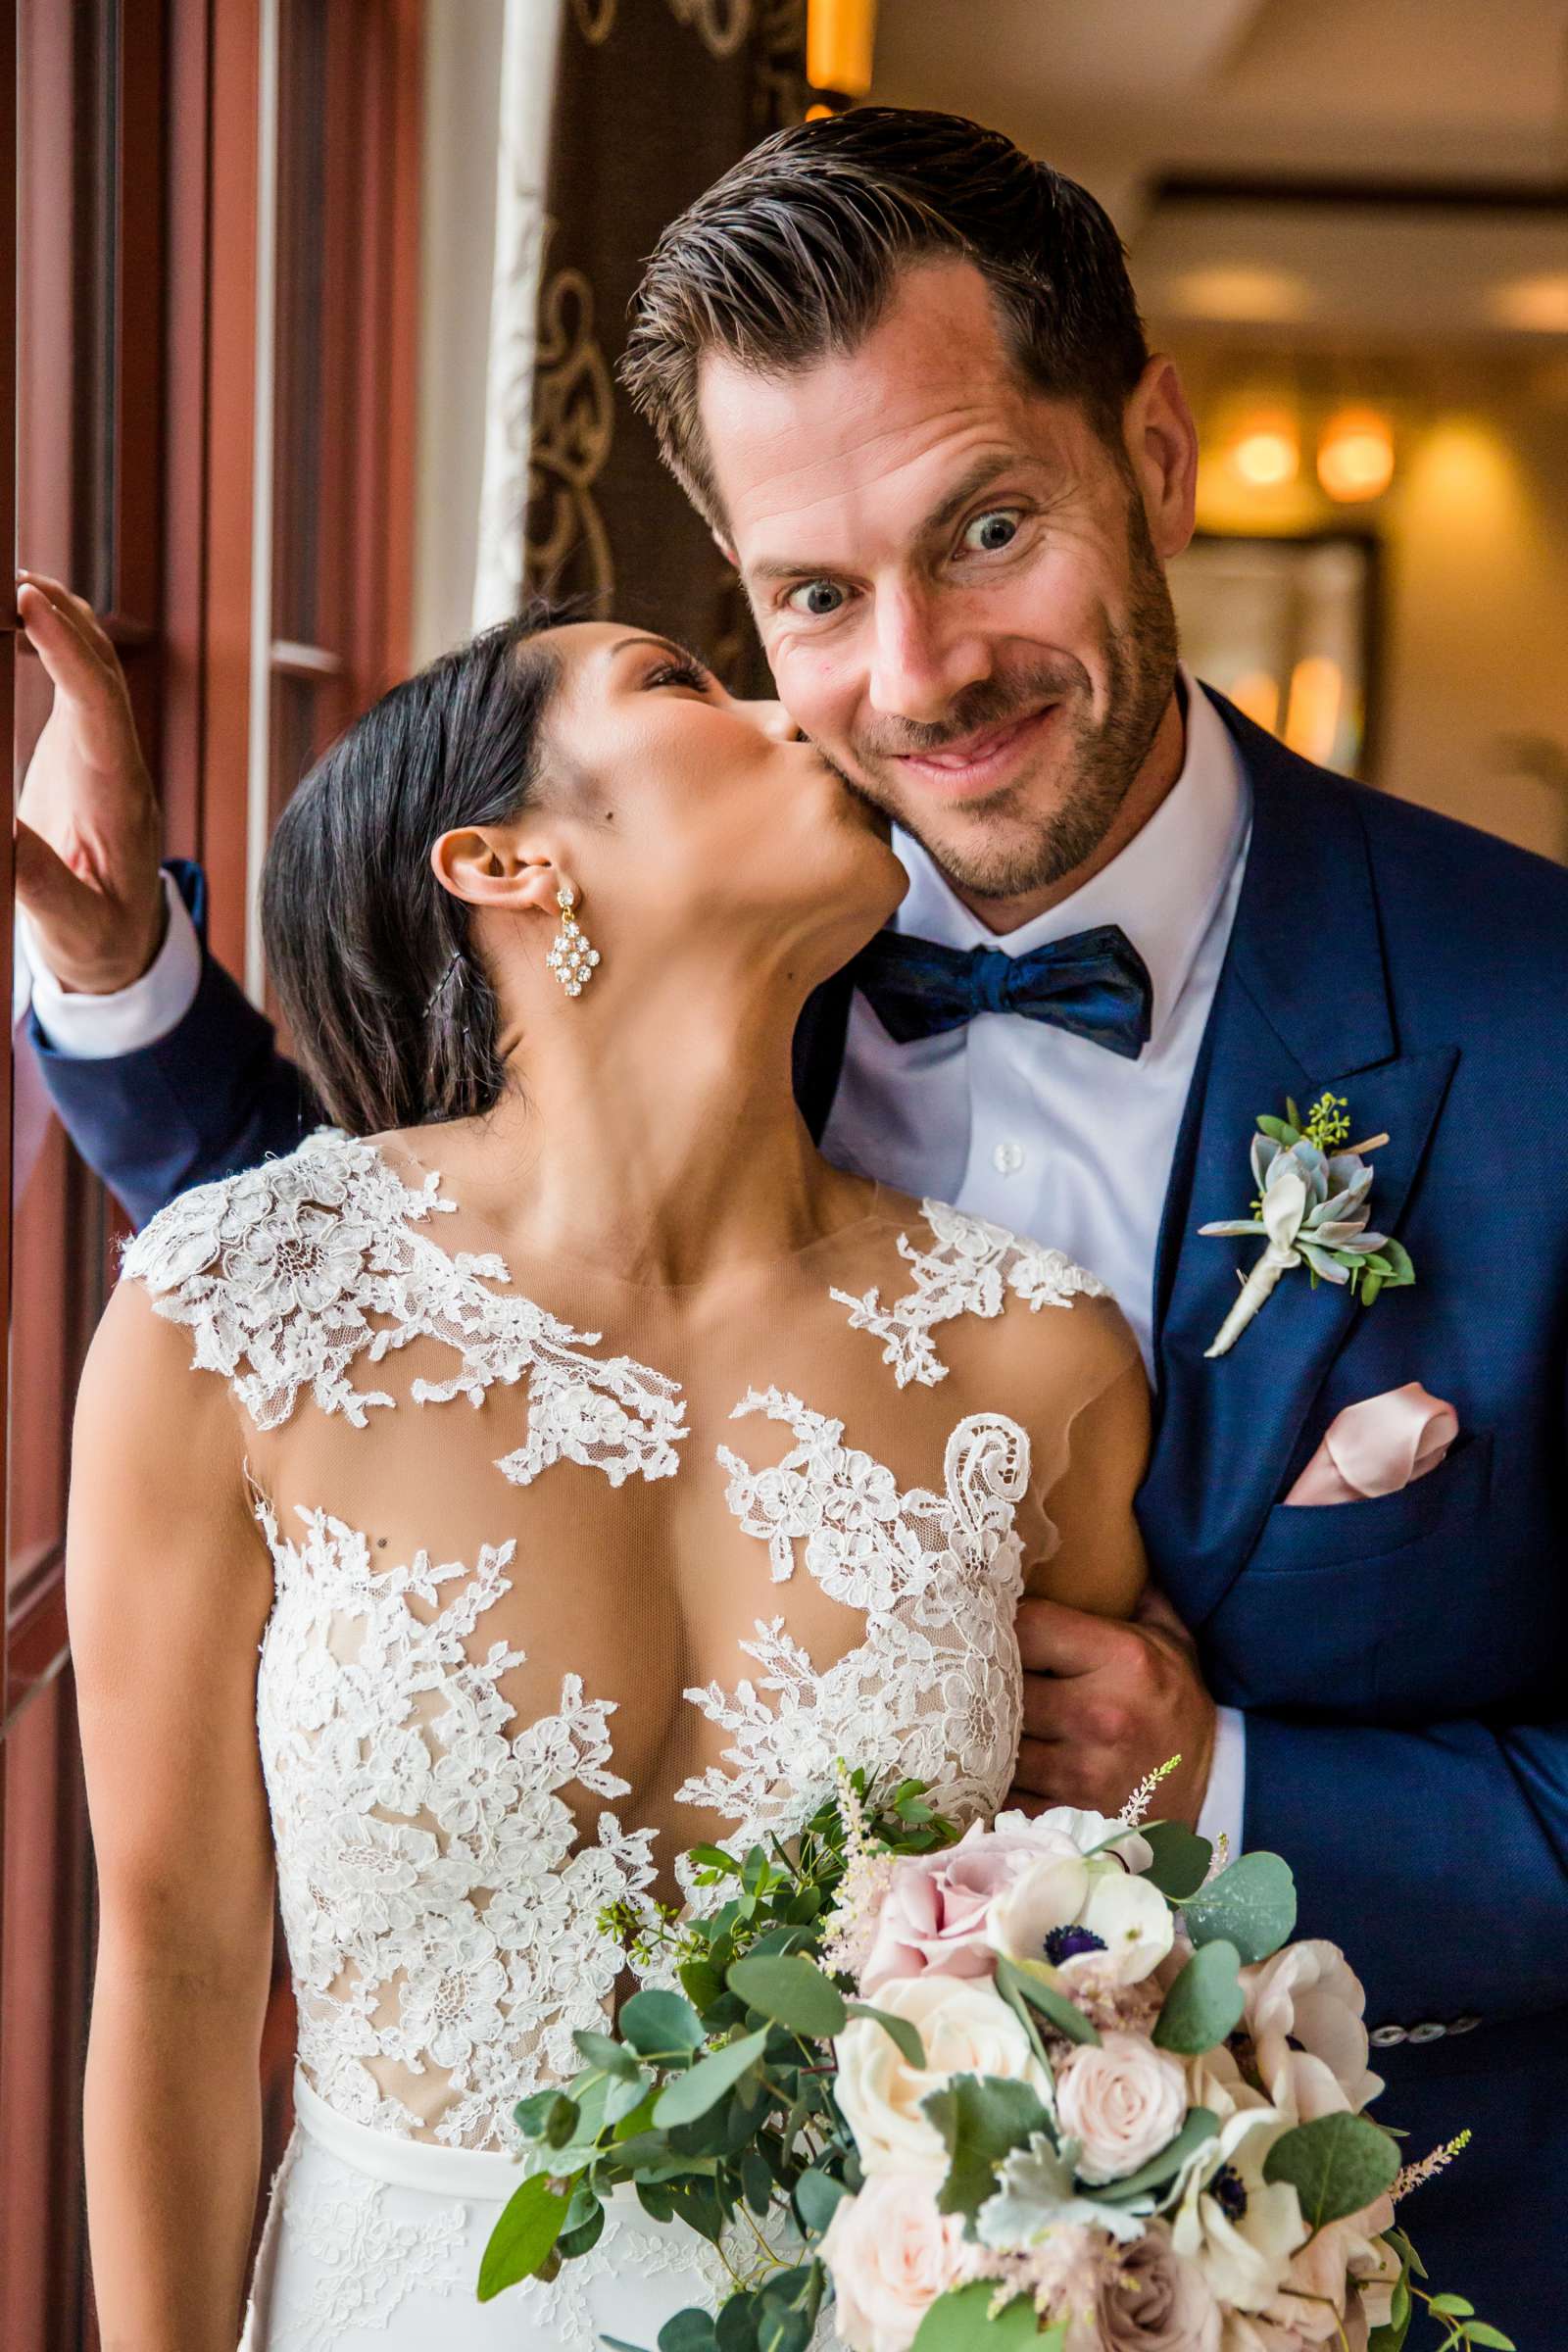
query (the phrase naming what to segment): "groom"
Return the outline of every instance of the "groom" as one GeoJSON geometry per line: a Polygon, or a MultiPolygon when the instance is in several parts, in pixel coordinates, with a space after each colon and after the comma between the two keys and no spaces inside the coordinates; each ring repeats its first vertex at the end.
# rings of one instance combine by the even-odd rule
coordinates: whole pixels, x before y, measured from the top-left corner
{"type": "MultiPolygon", "coordinates": [[[[672,466],[741,570],[783,702],[857,786],[893,815],[912,886],[891,933],[808,1009],[797,1053],[801,1103],[831,1156],[1064,1247],[1111,1283],[1144,1344],[1157,1392],[1156,1441],[1140,1512],[1163,1602],[1125,1628],[1026,1601],[1019,1628],[1030,1673],[1020,1784],[1038,1797],[1117,1807],[1140,1773],[1180,1749],[1173,1809],[1291,1859],[1304,1933],[1341,1939],[1367,1984],[1385,2118],[1409,2130],[1412,2159],[1468,2125],[1475,2144],[1408,2212],[1435,2275],[1531,2346],[1561,2334],[1551,2211],[1568,2164],[1568,1720],[1563,1709],[1568,1191],[1560,1177],[1568,1061],[1568,878],[1544,862],[1304,764],[1180,669],[1163,568],[1192,531],[1196,438],[1174,368],[1149,353],[1115,232],[1090,196],[995,136],[949,118],[868,110],[786,133],[752,154],[667,232],[647,271],[626,374],[672,466]],[[1371,1151],[1373,1225],[1405,1245],[1417,1278],[1366,1307],[1298,1266],[1227,1355],[1205,1353],[1260,1243],[1200,1238],[1201,1224],[1248,1215],[1255,1119],[1328,1096],[1371,1151]],[[1457,1416],[1446,1458],[1404,1482],[1386,1445],[1345,1484],[1321,1450],[1343,1411],[1416,1385],[1457,1416]]],[[[80,754],[64,735],[24,802],[21,866],[40,961],[35,1031],[56,1101],[85,1153],[139,1216],[183,1186],[290,1146],[312,1113],[264,1022],[196,943],[200,877],[156,878],[133,752],[80,754]],[[71,885],[44,844],[71,840],[74,801],[94,797],[95,881],[71,885]]],[[[1373,1405],[1374,1439],[1412,1398],[1373,1405]]]]}

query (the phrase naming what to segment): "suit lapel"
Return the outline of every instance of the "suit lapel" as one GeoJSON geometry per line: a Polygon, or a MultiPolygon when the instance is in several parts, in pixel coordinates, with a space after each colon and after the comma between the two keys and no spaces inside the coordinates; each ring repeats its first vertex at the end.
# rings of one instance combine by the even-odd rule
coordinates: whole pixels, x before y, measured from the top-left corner
{"type": "MultiPolygon", "coordinates": [[[[1155,1279],[1158,1396],[1155,1446],[1139,1508],[1155,1565],[1189,1623],[1200,1623],[1218,1603],[1252,1550],[1331,1364],[1360,1309],[1341,1288],[1311,1285],[1303,1269],[1287,1274],[1252,1325],[1223,1359],[1203,1356],[1235,1296],[1238,1266],[1249,1267],[1262,1243],[1199,1237],[1200,1224],[1245,1214],[1252,1190],[1248,1154],[1258,1112],[1282,1113],[1288,1095],[1303,1109],[1327,1089],[1348,1098],[1356,1139],[1386,1131],[1392,1140],[1374,1153],[1373,1227],[1396,1233],[1457,1055],[1451,1048],[1401,1058],[1392,1015],[1367,845],[1351,789],[1333,787],[1214,697],[1243,754],[1253,787],[1252,834],[1233,933],[1182,1128],[1164,1211],[1155,1279]]],[[[1396,1316],[1402,1295],[1394,1292],[1374,1311],[1396,1316]]]]}

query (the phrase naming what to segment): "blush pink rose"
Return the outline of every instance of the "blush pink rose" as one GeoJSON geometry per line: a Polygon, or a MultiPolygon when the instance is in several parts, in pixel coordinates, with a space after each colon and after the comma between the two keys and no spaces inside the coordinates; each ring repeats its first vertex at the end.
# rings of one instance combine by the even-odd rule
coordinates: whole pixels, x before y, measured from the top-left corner
{"type": "Polygon", "coordinates": [[[1062,2130],[1081,2146],[1077,2172],[1089,2183],[1107,2183],[1137,2172],[1171,2141],[1185,2118],[1189,2101],[1184,2066],[1141,2036],[1110,2030],[1097,2045],[1080,2045],[1069,2052],[1056,2070],[1056,2107],[1062,2130]]]}
{"type": "MultiPolygon", "coordinates": [[[[894,1867],[882,1898],[859,1986],[868,1999],[885,1981],[932,1973],[960,1977],[989,1977],[995,1973],[995,1953],[988,1935],[992,1905],[1032,1866],[1047,1858],[1077,1855],[1114,1834],[1119,1826],[1097,1814],[1059,1807],[1034,1820],[1019,1812],[1004,1813],[990,1829],[974,1823],[956,1845],[926,1856],[903,1856],[894,1867]]],[[[1148,1850],[1133,1832],[1122,1839],[1134,1867],[1148,1850]]]]}
{"type": "Polygon", "coordinates": [[[932,2183],[899,2173],[871,2177],[858,2195],[845,2197],[835,2210],[818,2251],[834,2281],[836,2335],[853,2352],[906,2352],[933,2301],[963,2275],[963,2216],[940,2216],[932,2183]]]}

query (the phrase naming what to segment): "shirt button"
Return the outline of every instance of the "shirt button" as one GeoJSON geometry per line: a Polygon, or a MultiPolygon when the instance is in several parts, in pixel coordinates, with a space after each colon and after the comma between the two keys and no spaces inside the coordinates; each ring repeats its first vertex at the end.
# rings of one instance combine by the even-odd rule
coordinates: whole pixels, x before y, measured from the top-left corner
{"type": "Polygon", "coordinates": [[[1013,1141],[1004,1141],[996,1146],[993,1154],[993,1163],[999,1173],[1006,1177],[1016,1172],[1024,1165],[1025,1154],[1020,1145],[1013,1141]]]}

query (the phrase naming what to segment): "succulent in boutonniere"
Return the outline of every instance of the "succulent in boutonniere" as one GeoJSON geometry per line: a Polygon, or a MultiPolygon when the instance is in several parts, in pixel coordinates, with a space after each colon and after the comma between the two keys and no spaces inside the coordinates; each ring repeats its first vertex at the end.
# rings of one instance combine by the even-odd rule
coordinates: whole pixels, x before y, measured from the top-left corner
{"type": "Polygon", "coordinates": [[[1351,1146],[1348,1100],[1325,1093],[1303,1121],[1289,1100],[1285,1119],[1260,1115],[1251,1145],[1251,1168],[1257,1191],[1251,1218],[1204,1224],[1199,1231],[1208,1237],[1263,1236],[1268,1246],[1244,1281],[1242,1292],[1205,1354],[1209,1359],[1226,1353],[1265,1302],[1285,1272],[1305,1265],[1315,1288],[1318,1279],[1348,1289],[1369,1306],[1383,1289],[1407,1286],[1415,1281],[1412,1261],[1400,1243],[1370,1229],[1370,1197],[1375,1172],[1366,1155],[1390,1139],[1382,1135],[1351,1146]]]}

